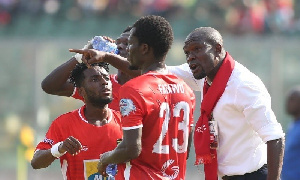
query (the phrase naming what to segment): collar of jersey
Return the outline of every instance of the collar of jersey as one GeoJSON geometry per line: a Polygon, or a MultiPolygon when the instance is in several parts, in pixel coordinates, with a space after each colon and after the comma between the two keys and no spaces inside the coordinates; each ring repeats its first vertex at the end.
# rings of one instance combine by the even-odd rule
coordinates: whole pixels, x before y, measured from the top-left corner
{"type": "MultiPolygon", "coordinates": [[[[89,124],[89,123],[86,119],[84,115],[84,109],[87,107],[85,105],[83,106],[79,109],[78,108],[78,113],[81,119],[82,120],[87,123],[89,124]]],[[[107,124],[110,123],[111,119],[112,121],[112,114],[111,109],[107,108],[108,110],[109,116],[108,114],[109,120],[108,118],[107,124]]]]}

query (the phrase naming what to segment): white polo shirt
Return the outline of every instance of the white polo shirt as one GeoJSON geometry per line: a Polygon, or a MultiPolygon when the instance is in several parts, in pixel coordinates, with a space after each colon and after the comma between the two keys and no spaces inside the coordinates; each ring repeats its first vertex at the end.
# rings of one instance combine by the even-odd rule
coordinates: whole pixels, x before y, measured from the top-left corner
{"type": "MultiPolygon", "coordinates": [[[[266,88],[260,78],[255,75],[242,65],[235,61],[235,66],[223,94],[217,103],[213,111],[213,115],[218,124],[219,136],[219,146],[217,150],[218,160],[218,166],[219,174],[221,177],[225,175],[241,175],[252,172],[257,170],[267,163],[267,147],[266,142],[284,137],[284,134],[281,125],[278,123],[274,113],[271,108],[271,98],[266,88]]],[[[204,81],[196,80],[196,83],[193,80],[187,81],[180,75],[185,73],[189,73],[193,76],[190,70],[182,72],[180,68],[173,67],[171,72],[184,79],[193,90],[202,90],[204,81]],[[194,89],[195,84],[197,84],[198,88],[194,89]],[[181,71],[180,73],[175,71],[181,71]]],[[[184,75],[184,77],[188,77],[188,75],[184,75]]]]}
{"type": "Polygon", "coordinates": [[[168,71],[174,74],[185,81],[187,85],[189,85],[190,86],[192,90],[197,91],[201,91],[202,93],[204,82],[204,78],[199,80],[195,79],[190,69],[188,64],[186,63],[183,64],[178,66],[166,66],[168,71]]]}

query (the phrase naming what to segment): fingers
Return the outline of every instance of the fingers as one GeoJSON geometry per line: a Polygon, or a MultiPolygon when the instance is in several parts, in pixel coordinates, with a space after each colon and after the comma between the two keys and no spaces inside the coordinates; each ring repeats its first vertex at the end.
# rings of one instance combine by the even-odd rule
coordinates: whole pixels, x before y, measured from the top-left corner
{"type": "Polygon", "coordinates": [[[73,52],[81,54],[84,54],[85,51],[81,49],[69,49],[69,52],[73,52]]]}
{"type": "Polygon", "coordinates": [[[103,176],[107,177],[109,175],[106,173],[106,169],[107,165],[102,164],[101,161],[102,160],[100,160],[97,167],[98,169],[98,173],[102,175],[103,176]]]}
{"type": "Polygon", "coordinates": [[[88,68],[91,68],[91,66],[89,62],[87,61],[89,61],[84,55],[82,58],[83,63],[85,63],[88,68]]]}
{"type": "Polygon", "coordinates": [[[78,147],[79,150],[82,149],[82,145],[81,145],[80,141],[72,136],[70,136],[69,139],[71,139],[75,146],[78,147]]]}
{"type": "Polygon", "coordinates": [[[89,65],[96,63],[103,62],[106,54],[106,52],[94,50],[95,49],[84,49],[86,50],[80,49],[69,49],[70,52],[74,52],[76,53],[83,54],[82,61],[86,64],[87,64],[88,67],[90,67],[89,65]]]}
{"type": "Polygon", "coordinates": [[[87,64],[92,64],[102,62],[102,60],[100,59],[98,59],[94,57],[91,58],[87,60],[87,64]]]}
{"type": "Polygon", "coordinates": [[[113,43],[115,42],[116,41],[111,38],[106,36],[102,36],[104,39],[110,41],[112,43],[113,43]]]}
{"type": "Polygon", "coordinates": [[[82,146],[80,142],[75,138],[71,136],[69,137],[63,142],[62,149],[66,150],[69,153],[73,155],[77,155],[80,151],[82,148],[82,146]]]}

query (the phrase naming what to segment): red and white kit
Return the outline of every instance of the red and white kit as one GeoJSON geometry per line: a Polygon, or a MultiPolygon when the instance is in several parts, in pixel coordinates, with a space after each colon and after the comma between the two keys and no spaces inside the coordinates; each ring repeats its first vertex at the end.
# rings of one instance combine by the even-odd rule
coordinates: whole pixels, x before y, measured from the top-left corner
{"type": "MultiPolygon", "coordinates": [[[[80,141],[83,147],[79,154],[73,156],[68,153],[60,157],[61,168],[63,175],[64,179],[75,180],[102,179],[102,176],[98,172],[97,165],[99,161],[99,156],[105,152],[113,150],[117,145],[117,139],[122,138],[122,132],[120,124],[120,116],[119,112],[109,109],[108,124],[99,127],[88,123],[84,115],[85,105],[79,109],[62,115],[53,121],[48,131],[44,140],[38,144],[36,150],[42,150],[49,149],[55,144],[61,141],[63,141],[70,136],[72,136],[80,141]]],[[[118,168],[119,173],[116,175],[122,177],[117,179],[123,179],[123,174],[122,173],[124,170],[121,164],[118,168]]]]}
{"type": "Polygon", "coordinates": [[[195,103],[195,97],[193,92],[185,82],[172,74],[162,74],[155,72],[149,72],[145,74],[130,80],[120,88],[119,94],[120,96],[120,111],[122,115],[122,127],[124,131],[142,127],[142,151],[138,158],[131,160],[129,165],[127,165],[124,173],[125,179],[135,180],[162,179],[172,179],[181,180],[185,179],[188,139],[191,128],[193,124],[193,114],[195,103]]]}

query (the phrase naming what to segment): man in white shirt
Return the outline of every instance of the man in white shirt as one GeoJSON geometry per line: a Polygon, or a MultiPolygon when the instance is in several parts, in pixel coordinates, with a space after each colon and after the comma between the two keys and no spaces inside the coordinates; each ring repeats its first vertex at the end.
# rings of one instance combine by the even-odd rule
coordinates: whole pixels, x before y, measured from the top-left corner
{"type": "MultiPolygon", "coordinates": [[[[196,29],[189,34],[185,41],[184,50],[188,64],[195,79],[206,79],[208,90],[202,101],[201,108],[209,102],[214,94],[210,93],[221,83],[224,83],[224,88],[217,99],[212,110],[212,116],[218,125],[218,146],[216,151],[219,176],[226,180],[253,179],[258,180],[262,179],[275,180],[279,179],[281,171],[284,147],[283,142],[284,134],[281,126],[278,122],[271,108],[271,98],[266,88],[260,79],[241,64],[233,60],[229,54],[224,50],[222,37],[218,31],[209,27],[204,27],[196,29]],[[228,78],[224,77],[220,70],[225,66],[225,61],[232,64],[227,67],[233,68],[228,73],[228,78]],[[225,60],[230,59],[230,62],[225,60]],[[215,83],[219,83],[214,86],[215,83]]],[[[196,147],[199,142],[196,141],[198,134],[202,134],[201,130],[197,131],[201,124],[197,124],[195,128],[195,136],[194,143],[196,147]]],[[[177,67],[177,71],[181,70],[177,67]]]]}

